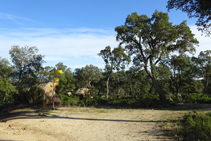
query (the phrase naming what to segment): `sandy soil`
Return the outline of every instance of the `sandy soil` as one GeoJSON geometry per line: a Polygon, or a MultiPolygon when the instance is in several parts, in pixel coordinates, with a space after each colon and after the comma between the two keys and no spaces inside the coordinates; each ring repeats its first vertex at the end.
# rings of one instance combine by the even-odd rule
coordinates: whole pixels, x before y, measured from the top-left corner
{"type": "Polygon", "coordinates": [[[147,109],[149,110],[119,109],[113,109],[91,108],[87,108],[69,107],[67,108],[59,108],[56,110],[52,110],[47,112],[47,116],[38,116],[38,111],[31,109],[21,109],[11,112],[9,116],[1,118],[0,127],[0,140],[11,141],[126,141],[133,140],[131,141],[154,140],[170,140],[162,131],[157,125],[158,123],[167,121],[166,117],[182,114],[187,111],[181,111],[157,110],[147,109]]]}

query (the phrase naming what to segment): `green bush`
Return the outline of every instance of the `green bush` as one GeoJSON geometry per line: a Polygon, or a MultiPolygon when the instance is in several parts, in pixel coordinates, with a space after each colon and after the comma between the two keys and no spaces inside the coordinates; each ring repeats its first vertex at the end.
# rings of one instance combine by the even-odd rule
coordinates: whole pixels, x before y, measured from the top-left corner
{"type": "Polygon", "coordinates": [[[71,106],[69,105],[73,106],[77,106],[81,103],[78,102],[80,102],[79,98],[80,100],[79,96],[75,96],[73,95],[69,96],[64,94],[59,94],[59,96],[61,100],[61,105],[66,106],[71,106]]]}
{"type": "Polygon", "coordinates": [[[111,105],[116,107],[135,108],[144,108],[161,107],[161,103],[159,99],[158,95],[145,95],[144,97],[136,98],[131,96],[119,97],[118,100],[116,96],[112,97],[111,95],[108,99],[101,97],[95,97],[91,100],[91,104],[88,105],[111,105]]]}
{"type": "Polygon", "coordinates": [[[159,99],[159,96],[158,95],[154,95],[150,94],[152,95],[146,95],[142,98],[140,98],[140,103],[141,101],[140,105],[141,104],[140,106],[144,108],[151,108],[155,107],[158,108],[162,107],[162,105],[159,99]]]}
{"type": "Polygon", "coordinates": [[[91,98],[89,97],[85,97],[81,99],[77,95],[75,96],[73,95],[69,97],[69,96],[62,94],[59,95],[59,96],[61,100],[61,104],[64,106],[70,106],[68,105],[79,106],[88,106],[107,105],[111,105],[116,107],[135,108],[148,108],[157,107],[155,108],[161,107],[161,103],[158,95],[145,95],[145,96],[140,98],[136,98],[131,96],[121,97],[117,99],[117,98],[115,95],[114,97],[110,96],[109,99],[107,99],[103,97],[95,97],[91,98]]]}
{"type": "Polygon", "coordinates": [[[196,93],[193,93],[189,94],[184,94],[183,96],[183,100],[184,98],[185,102],[190,103],[211,103],[211,96],[207,94],[200,94],[196,93]]]}
{"type": "Polygon", "coordinates": [[[188,113],[183,116],[182,125],[182,131],[183,135],[186,140],[211,140],[211,112],[207,113],[208,114],[202,113],[198,113],[195,111],[191,112],[188,113]]]}

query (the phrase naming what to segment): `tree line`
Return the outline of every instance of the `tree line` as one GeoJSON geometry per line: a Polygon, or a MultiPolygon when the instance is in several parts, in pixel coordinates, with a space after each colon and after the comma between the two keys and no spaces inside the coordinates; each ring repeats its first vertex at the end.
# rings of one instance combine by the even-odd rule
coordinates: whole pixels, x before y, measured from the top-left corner
{"type": "MultiPolygon", "coordinates": [[[[90,88],[92,96],[109,98],[110,97],[123,97],[128,96],[138,98],[148,95],[158,95],[161,103],[165,106],[166,100],[166,95],[171,94],[185,94],[196,93],[211,94],[211,50],[201,51],[197,57],[189,56],[188,53],[193,54],[199,43],[184,20],[178,25],[173,25],[169,20],[168,14],[156,10],[151,17],[144,15],[139,15],[135,12],[127,16],[126,20],[124,25],[118,26],[114,29],[117,33],[116,39],[120,45],[112,50],[110,46],[106,46],[103,50],[99,51],[98,55],[104,60],[105,64],[104,70],[90,64],[78,69],[77,67],[73,73],[71,69],[61,62],[55,65],[55,69],[63,70],[64,73],[56,75],[60,78],[60,84],[56,90],[57,94],[63,94],[67,91],[72,90],[76,90],[79,88],[90,88]]],[[[35,97],[40,97],[40,95],[32,91],[28,92],[30,88],[35,91],[40,92],[36,86],[40,83],[49,81],[53,79],[53,67],[49,66],[43,67],[44,59],[44,55],[38,54],[38,48],[34,46],[31,47],[27,46],[22,47],[15,45],[10,49],[9,53],[11,57],[12,63],[11,65],[7,59],[0,58],[0,101],[7,102],[12,102],[17,101],[24,102],[31,99],[35,100],[35,97]]]]}

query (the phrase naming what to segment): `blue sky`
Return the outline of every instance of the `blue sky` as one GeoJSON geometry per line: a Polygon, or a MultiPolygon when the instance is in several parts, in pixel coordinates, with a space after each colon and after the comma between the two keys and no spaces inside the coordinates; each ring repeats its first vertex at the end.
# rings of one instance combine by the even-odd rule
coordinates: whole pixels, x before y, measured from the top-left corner
{"type": "MultiPolygon", "coordinates": [[[[2,0],[0,3],[0,57],[10,59],[9,51],[13,45],[25,46],[25,45],[38,47],[39,51],[39,54],[45,55],[44,59],[46,62],[43,66],[53,66],[58,63],[62,62],[73,70],[76,68],[80,68],[90,64],[103,68],[104,66],[104,62],[97,54],[108,45],[112,47],[117,47],[118,45],[115,39],[116,34],[114,28],[117,26],[123,25],[128,14],[136,12],[140,15],[145,14],[150,17],[156,9],[159,11],[168,12],[166,8],[167,0],[87,0],[10,0],[2,0]]],[[[201,51],[208,50],[211,43],[210,37],[201,36],[201,33],[197,31],[195,24],[197,19],[189,19],[186,14],[180,11],[172,10],[168,14],[171,22],[174,24],[180,24],[183,20],[187,20],[187,22],[195,36],[199,40],[200,45],[197,49],[196,56],[201,51]]]]}

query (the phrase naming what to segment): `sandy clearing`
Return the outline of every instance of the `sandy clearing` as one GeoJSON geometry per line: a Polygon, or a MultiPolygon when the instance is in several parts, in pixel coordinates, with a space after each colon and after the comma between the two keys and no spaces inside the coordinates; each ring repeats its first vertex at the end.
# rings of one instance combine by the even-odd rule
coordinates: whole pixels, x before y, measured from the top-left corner
{"type": "Polygon", "coordinates": [[[9,117],[3,119],[0,123],[0,140],[27,141],[94,141],[125,141],[160,140],[171,140],[166,137],[158,126],[157,128],[157,124],[163,121],[165,122],[167,117],[173,116],[184,113],[187,111],[180,111],[156,110],[145,110],[123,109],[125,110],[117,109],[109,109],[87,108],[72,108],[58,108],[58,110],[54,110],[49,112],[47,116],[38,116],[38,113],[31,109],[22,109],[16,110],[11,113],[9,117]]]}

